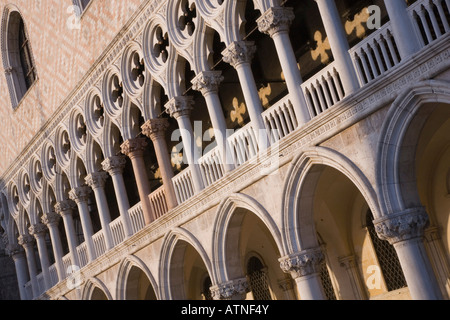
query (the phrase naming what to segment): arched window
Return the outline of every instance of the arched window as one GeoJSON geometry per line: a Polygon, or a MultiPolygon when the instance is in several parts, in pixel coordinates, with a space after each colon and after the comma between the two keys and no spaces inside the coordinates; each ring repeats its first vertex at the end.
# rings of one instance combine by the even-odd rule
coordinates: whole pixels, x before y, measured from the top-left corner
{"type": "Polygon", "coordinates": [[[373,222],[373,215],[369,210],[366,216],[366,225],[381,269],[388,291],[392,291],[400,289],[406,287],[407,285],[397,254],[394,248],[388,241],[382,240],[377,235],[373,222]]]}
{"type": "Polygon", "coordinates": [[[19,11],[13,7],[6,7],[4,11],[2,22],[2,39],[1,43],[3,64],[8,85],[13,108],[16,108],[27,92],[37,79],[37,74],[30,43],[25,25],[21,15],[19,11]]]}
{"type": "Polygon", "coordinates": [[[267,273],[266,269],[260,259],[254,256],[249,259],[247,266],[247,275],[249,282],[250,288],[253,294],[254,300],[272,300],[267,277],[267,273]]]}

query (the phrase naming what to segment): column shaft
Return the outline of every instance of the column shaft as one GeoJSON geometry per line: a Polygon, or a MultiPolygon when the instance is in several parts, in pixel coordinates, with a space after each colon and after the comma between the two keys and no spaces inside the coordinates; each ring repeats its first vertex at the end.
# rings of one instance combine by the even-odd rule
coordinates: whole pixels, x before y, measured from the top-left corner
{"type": "Polygon", "coordinates": [[[390,21],[401,58],[404,59],[415,53],[420,50],[420,43],[414,30],[412,20],[407,11],[407,3],[403,0],[385,0],[384,2],[390,18],[390,21]]]}
{"type": "Polygon", "coordinates": [[[130,207],[128,196],[123,177],[123,170],[126,164],[126,159],[122,156],[117,156],[106,159],[102,164],[103,170],[109,173],[112,178],[115,194],[121,216],[126,239],[132,235],[132,231],[130,217],[128,211],[130,207]]]}
{"type": "Polygon", "coordinates": [[[350,49],[345,31],[341,19],[340,15],[336,6],[335,0],[316,0],[330,45],[330,46],[340,74],[346,95],[348,95],[359,89],[359,83],[349,52],[350,49]]]}

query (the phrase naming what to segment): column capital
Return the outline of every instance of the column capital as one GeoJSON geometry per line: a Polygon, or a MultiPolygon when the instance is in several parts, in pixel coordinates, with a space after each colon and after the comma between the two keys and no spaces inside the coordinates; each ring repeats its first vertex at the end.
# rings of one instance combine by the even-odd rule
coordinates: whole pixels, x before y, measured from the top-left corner
{"type": "Polygon", "coordinates": [[[41,222],[49,227],[52,225],[56,225],[59,223],[60,217],[56,212],[53,211],[43,215],[41,218],[41,222]]]}
{"type": "Polygon", "coordinates": [[[109,173],[112,176],[122,173],[124,168],[125,168],[126,162],[126,157],[124,156],[113,156],[106,159],[102,162],[102,167],[104,171],[109,173]]]}
{"type": "Polygon", "coordinates": [[[6,247],[6,251],[10,257],[12,257],[16,256],[20,254],[24,254],[24,248],[18,244],[10,244],[6,247]]]}
{"type": "Polygon", "coordinates": [[[292,254],[283,258],[279,259],[281,269],[286,273],[290,273],[294,279],[301,277],[310,275],[320,273],[320,268],[324,260],[324,256],[320,248],[311,249],[305,250],[299,253],[292,254]]]}
{"type": "Polygon", "coordinates": [[[191,112],[193,109],[194,100],[192,96],[178,96],[180,97],[175,97],[170,100],[165,106],[165,109],[169,112],[170,116],[176,119],[177,119],[184,116],[189,116],[191,112]]]}
{"type": "Polygon", "coordinates": [[[164,140],[165,138],[165,134],[170,125],[168,119],[164,118],[157,118],[155,119],[151,119],[146,122],[141,128],[142,128],[142,133],[148,137],[154,142],[160,140],[164,140]]]}
{"type": "Polygon", "coordinates": [[[29,245],[33,244],[34,240],[35,240],[34,237],[28,234],[24,235],[22,235],[18,237],[18,244],[21,246],[25,247],[29,245]]]}
{"type": "Polygon", "coordinates": [[[101,171],[99,172],[91,173],[85,177],[85,181],[87,185],[93,189],[104,188],[106,180],[108,179],[108,175],[105,171],[101,171]]]}
{"type": "Polygon", "coordinates": [[[45,224],[41,223],[36,223],[38,224],[33,225],[28,228],[30,235],[34,236],[36,239],[40,236],[44,235],[47,230],[48,230],[45,224]]]}
{"type": "Polygon", "coordinates": [[[232,43],[222,52],[223,60],[227,63],[231,64],[235,68],[244,63],[251,63],[252,60],[256,51],[256,44],[252,41],[236,41],[232,43]]]}
{"type": "Polygon", "coordinates": [[[293,8],[285,7],[272,7],[265,12],[261,17],[257,19],[258,28],[260,32],[270,35],[271,37],[275,34],[281,32],[289,32],[290,26],[295,18],[293,8]]]}
{"type": "Polygon", "coordinates": [[[246,278],[237,279],[229,281],[213,286],[210,288],[212,296],[214,300],[244,300],[247,292],[249,292],[249,286],[246,278]]]}
{"type": "Polygon", "coordinates": [[[191,81],[194,90],[199,91],[205,96],[209,93],[216,92],[217,94],[219,86],[224,79],[222,75],[222,71],[202,71],[191,81]]]}
{"type": "Polygon", "coordinates": [[[72,189],[69,193],[69,195],[70,199],[74,201],[78,204],[84,202],[88,203],[89,196],[91,192],[91,188],[90,188],[87,186],[82,186],[84,187],[80,187],[72,189]]]}
{"type": "Polygon", "coordinates": [[[67,200],[63,201],[56,203],[55,208],[55,212],[62,217],[68,214],[72,214],[72,212],[76,207],[75,203],[71,200],[67,200]]]}
{"type": "Polygon", "coordinates": [[[121,146],[121,152],[125,155],[131,158],[136,156],[143,155],[144,150],[145,150],[148,145],[146,138],[133,138],[135,139],[130,139],[124,142],[121,146]]]}
{"type": "Polygon", "coordinates": [[[389,241],[391,244],[423,237],[425,228],[429,225],[429,220],[428,215],[423,207],[418,208],[413,208],[394,214],[392,214],[373,221],[375,229],[380,239],[389,241]]]}

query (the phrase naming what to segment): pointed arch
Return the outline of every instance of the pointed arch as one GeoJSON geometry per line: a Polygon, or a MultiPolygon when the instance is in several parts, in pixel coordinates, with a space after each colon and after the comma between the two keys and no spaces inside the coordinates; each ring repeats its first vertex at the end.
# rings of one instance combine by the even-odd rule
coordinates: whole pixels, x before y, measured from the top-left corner
{"type": "Polygon", "coordinates": [[[383,124],[378,146],[376,172],[376,180],[382,214],[386,215],[402,211],[406,209],[422,206],[420,200],[416,183],[416,173],[414,167],[417,139],[430,114],[440,104],[450,105],[450,86],[448,82],[430,80],[419,83],[407,90],[395,100],[386,116],[387,121],[383,124]],[[412,127],[414,132],[408,132],[412,127]],[[411,168],[406,171],[402,168],[411,168]]]}
{"type": "Polygon", "coordinates": [[[133,255],[130,255],[122,261],[120,265],[116,283],[116,300],[126,300],[127,282],[129,275],[133,268],[136,268],[143,272],[150,282],[157,299],[159,299],[159,292],[157,283],[151,272],[145,263],[139,258],[133,255]]]}
{"type": "Polygon", "coordinates": [[[225,282],[234,279],[229,279],[229,272],[227,264],[227,254],[226,250],[227,236],[228,231],[231,225],[231,221],[237,209],[244,209],[249,211],[256,215],[263,223],[266,226],[274,240],[277,248],[281,256],[285,255],[285,248],[283,244],[281,232],[272,217],[262,205],[250,196],[243,194],[233,194],[222,201],[217,211],[216,218],[213,229],[213,237],[212,241],[213,245],[213,250],[212,254],[214,267],[212,276],[213,284],[225,282]]]}
{"type": "Polygon", "coordinates": [[[102,281],[95,277],[93,277],[86,282],[82,290],[82,294],[81,299],[84,300],[91,300],[95,290],[98,289],[102,291],[108,300],[113,300],[113,298],[109,290],[105,284],[102,281]]]}
{"type": "Polygon", "coordinates": [[[208,274],[212,277],[212,266],[211,261],[203,247],[197,238],[187,230],[182,228],[176,228],[166,235],[164,239],[161,251],[160,266],[160,295],[162,299],[167,300],[173,299],[173,294],[171,289],[170,268],[171,261],[178,243],[180,241],[184,241],[193,247],[200,256],[207,269],[208,274]]]}
{"type": "Polygon", "coordinates": [[[322,147],[314,147],[303,152],[293,160],[287,173],[287,179],[283,189],[282,210],[283,242],[287,251],[291,253],[300,252],[307,249],[318,247],[316,232],[314,227],[313,218],[312,202],[315,186],[322,171],[321,166],[327,166],[335,169],[346,176],[357,188],[361,193],[375,217],[380,216],[380,212],[376,193],[369,180],[359,168],[345,156],[336,151],[322,147]]]}

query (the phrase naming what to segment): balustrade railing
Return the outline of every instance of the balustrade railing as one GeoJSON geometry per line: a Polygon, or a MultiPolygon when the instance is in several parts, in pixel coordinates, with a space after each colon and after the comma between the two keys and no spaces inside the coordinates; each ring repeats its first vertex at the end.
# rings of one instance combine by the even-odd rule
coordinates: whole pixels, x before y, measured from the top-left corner
{"type": "Polygon", "coordinates": [[[251,122],[228,137],[228,141],[231,154],[235,167],[240,166],[249,160],[256,156],[259,150],[258,148],[257,137],[255,132],[252,127],[251,122]]]}
{"type": "Polygon", "coordinates": [[[335,62],[333,62],[301,85],[307,102],[311,118],[315,117],[327,110],[343,99],[345,94],[338,70],[336,69],[335,62]]]}
{"type": "MultiPolygon", "coordinates": [[[[80,265],[79,267],[81,268],[88,264],[88,257],[87,250],[87,246],[86,242],[84,242],[78,246],[77,249],[78,256],[80,265]]],[[[67,269],[67,267],[65,270],[66,273],[67,269]]]]}
{"type": "Polygon", "coordinates": [[[56,285],[58,282],[59,281],[58,274],[56,266],[56,264],[54,264],[49,267],[50,279],[51,285],[52,287],[56,285]]]}
{"type": "Polygon", "coordinates": [[[164,186],[162,186],[150,194],[149,197],[150,205],[152,210],[155,215],[156,219],[157,219],[164,215],[168,210],[164,186]]]}
{"type": "Polygon", "coordinates": [[[101,230],[95,234],[92,238],[94,246],[95,256],[95,258],[99,257],[104,254],[107,250],[106,249],[106,243],[104,234],[103,230],[101,230]]]}
{"type": "Polygon", "coordinates": [[[216,147],[204,155],[199,161],[202,176],[205,186],[209,186],[224,176],[224,169],[222,164],[223,160],[222,156],[218,147],[216,147]]]}
{"type": "Polygon", "coordinates": [[[110,227],[113,240],[113,246],[115,246],[119,244],[124,241],[125,237],[125,233],[121,215],[119,217],[112,222],[110,223],[110,227]]]}
{"type": "Polygon", "coordinates": [[[350,50],[350,54],[353,60],[354,66],[358,76],[361,87],[362,86],[376,79],[397,65],[401,62],[401,58],[397,48],[396,40],[394,38],[390,23],[388,22],[381,28],[373,33],[350,50]]]}
{"type": "Polygon", "coordinates": [[[186,168],[185,170],[181,172],[173,178],[173,182],[178,203],[180,204],[186,201],[190,198],[195,194],[190,168],[186,168]]]}
{"type": "Polygon", "coordinates": [[[137,204],[128,210],[128,211],[130,218],[132,230],[133,235],[134,234],[144,228],[145,224],[144,216],[142,206],[140,202],[137,204]]]}
{"type": "Polygon", "coordinates": [[[417,1],[408,8],[409,13],[412,19],[416,34],[421,42],[422,46],[425,46],[436,40],[446,33],[450,31],[450,0],[425,0],[423,1],[417,1]]]}
{"type": "Polygon", "coordinates": [[[290,134],[292,132],[296,130],[298,126],[298,124],[293,105],[288,95],[277,103],[265,111],[262,115],[268,134],[269,132],[270,143],[274,143],[290,134]]]}

